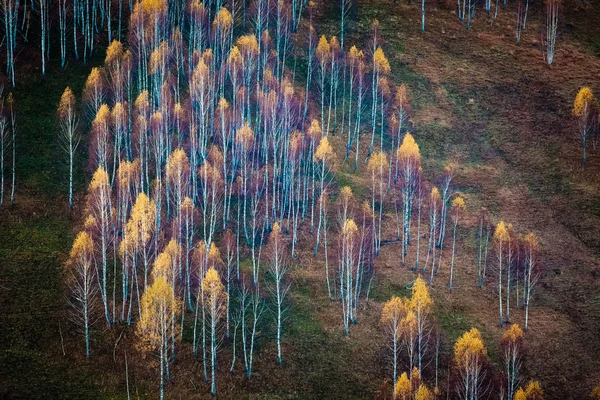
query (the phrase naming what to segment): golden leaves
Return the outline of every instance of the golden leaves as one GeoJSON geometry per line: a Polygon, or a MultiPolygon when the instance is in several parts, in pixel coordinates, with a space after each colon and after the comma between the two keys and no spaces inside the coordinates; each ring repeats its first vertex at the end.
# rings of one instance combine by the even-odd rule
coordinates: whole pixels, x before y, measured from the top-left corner
{"type": "Polygon", "coordinates": [[[321,126],[318,120],[314,119],[313,119],[309,128],[307,132],[308,136],[314,139],[320,137],[318,136],[322,133],[321,126]]]}
{"type": "Polygon", "coordinates": [[[432,205],[434,206],[438,204],[441,200],[441,196],[437,187],[433,187],[430,196],[430,200],[432,205]]]}
{"type": "Polygon", "coordinates": [[[342,233],[348,238],[352,237],[356,234],[358,233],[358,228],[354,220],[350,219],[346,219],[346,220],[342,229],[342,233]]]}
{"type": "Polygon", "coordinates": [[[108,47],[106,51],[105,64],[111,64],[115,62],[116,61],[120,60],[123,54],[123,46],[121,42],[117,40],[113,40],[111,44],[108,47]]]}
{"type": "Polygon", "coordinates": [[[149,343],[151,348],[157,349],[166,338],[165,335],[172,317],[178,314],[179,309],[178,302],[174,295],[173,288],[167,282],[164,277],[157,277],[152,284],[146,290],[142,296],[141,303],[141,313],[137,328],[137,334],[145,341],[149,343]]]}
{"type": "Polygon", "coordinates": [[[525,391],[522,387],[520,387],[515,394],[513,398],[513,400],[527,400],[527,397],[525,391]]]}
{"type": "Polygon", "coordinates": [[[202,281],[202,288],[206,303],[208,304],[207,311],[217,318],[224,312],[223,302],[227,300],[227,294],[224,289],[224,285],[222,283],[217,271],[211,266],[206,273],[202,281]]]}
{"type": "Polygon", "coordinates": [[[168,281],[170,280],[172,261],[171,257],[169,253],[162,251],[156,258],[154,263],[154,267],[152,273],[155,279],[159,278],[163,278],[168,281]]]}
{"type": "Polygon", "coordinates": [[[501,243],[505,242],[509,240],[509,236],[508,231],[504,222],[500,221],[496,227],[493,238],[496,242],[501,243]]]}
{"type": "Polygon", "coordinates": [[[537,237],[532,231],[525,236],[524,241],[528,248],[534,251],[537,251],[539,247],[539,243],[537,237]]]}
{"type": "Polygon", "coordinates": [[[208,254],[208,259],[211,265],[213,266],[221,263],[221,256],[220,251],[213,241],[211,243],[210,248],[208,254]]]}
{"type": "Polygon", "coordinates": [[[376,150],[371,156],[368,160],[368,162],[367,167],[369,171],[373,171],[382,169],[387,170],[388,166],[388,164],[387,157],[385,153],[381,151],[377,152],[376,150]]]}
{"type": "Polygon", "coordinates": [[[510,328],[505,332],[501,340],[501,344],[506,346],[516,344],[521,341],[522,341],[523,337],[523,332],[520,327],[516,324],[512,324],[510,328]]]}
{"type": "Polygon", "coordinates": [[[336,36],[332,36],[329,43],[330,49],[332,54],[337,54],[340,50],[340,45],[339,41],[336,36]]]}
{"type": "Polygon", "coordinates": [[[359,60],[363,58],[363,52],[358,50],[356,46],[352,46],[349,52],[349,57],[352,62],[359,60]]]}
{"type": "Polygon", "coordinates": [[[244,35],[239,37],[237,41],[237,45],[242,51],[246,56],[255,56],[258,52],[258,43],[255,36],[253,34],[244,35]]]}
{"type": "Polygon", "coordinates": [[[590,396],[591,400],[600,400],[600,386],[596,386],[592,391],[590,396]]]}
{"type": "Polygon", "coordinates": [[[573,116],[578,117],[586,117],[585,113],[589,113],[591,106],[595,99],[592,90],[588,87],[584,87],[579,90],[576,96],[573,107],[572,112],[573,116]]]}
{"type": "Polygon", "coordinates": [[[124,126],[125,122],[125,116],[126,110],[122,103],[118,102],[114,105],[111,115],[113,121],[115,125],[119,124],[124,126]]]}
{"type": "Polygon", "coordinates": [[[430,390],[423,384],[421,384],[417,390],[414,399],[417,400],[432,400],[435,398],[434,397],[430,390]]]}
{"type": "Polygon", "coordinates": [[[161,72],[161,68],[165,68],[167,59],[170,54],[170,50],[169,46],[166,41],[161,41],[159,45],[151,54],[149,62],[149,73],[154,74],[161,72]]]}
{"type": "Polygon", "coordinates": [[[433,302],[429,294],[429,291],[425,282],[419,275],[416,279],[413,285],[412,290],[412,295],[410,303],[411,308],[416,312],[425,313],[429,312],[429,310],[433,302]]]}
{"type": "Polygon", "coordinates": [[[473,328],[462,335],[456,342],[454,347],[455,359],[456,363],[463,368],[470,368],[474,363],[478,363],[480,359],[486,357],[487,353],[480,333],[476,328],[473,328]]]}
{"type": "Polygon", "coordinates": [[[231,66],[229,67],[234,66],[236,67],[241,65],[242,61],[242,57],[240,52],[238,46],[234,45],[231,49],[229,53],[228,60],[228,64],[231,66]]]}
{"type": "Polygon", "coordinates": [[[397,296],[394,296],[384,304],[381,317],[381,323],[385,324],[390,323],[399,323],[406,312],[408,304],[407,304],[406,300],[397,296]]]}
{"type": "Polygon", "coordinates": [[[89,214],[86,219],[84,223],[84,228],[87,229],[92,229],[95,225],[96,227],[96,222],[97,222],[94,216],[90,214],[89,214]]]}
{"type": "Polygon", "coordinates": [[[58,113],[60,118],[67,118],[73,114],[75,109],[76,101],[75,97],[70,87],[67,86],[62,94],[58,109],[58,113]]]}
{"type": "Polygon", "coordinates": [[[340,193],[340,197],[344,203],[350,200],[353,196],[352,190],[350,186],[345,186],[341,188],[340,193]]]}
{"type": "Polygon", "coordinates": [[[253,130],[250,127],[248,123],[245,123],[244,126],[237,131],[235,139],[236,143],[241,144],[244,150],[247,151],[254,142],[254,138],[255,139],[253,130]]]}
{"type": "Polygon", "coordinates": [[[525,390],[525,396],[526,400],[543,400],[543,396],[544,394],[539,381],[530,381],[525,390]]]}
{"type": "Polygon", "coordinates": [[[107,127],[108,122],[110,119],[111,113],[109,108],[107,104],[102,104],[99,109],[94,120],[93,119],[92,125],[95,129],[99,129],[103,127],[107,127]]]}
{"type": "Polygon", "coordinates": [[[406,372],[403,372],[397,381],[394,390],[394,395],[396,399],[403,400],[409,400],[412,394],[411,384],[406,372]]]}
{"type": "Polygon", "coordinates": [[[142,0],[142,6],[144,11],[149,15],[156,15],[167,11],[167,4],[166,0],[142,0]]]}
{"type": "Polygon", "coordinates": [[[86,89],[88,88],[95,87],[102,84],[102,78],[99,67],[94,67],[89,74],[85,85],[86,89]]]}
{"type": "Polygon", "coordinates": [[[189,173],[190,169],[190,163],[187,155],[182,148],[178,148],[173,151],[169,157],[166,168],[167,178],[171,180],[181,179],[185,174],[189,173]]]}
{"type": "Polygon", "coordinates": [[[94,191],[98,189],[107,189],[109,186],[109,178],[107,173],[102,167],[98,167],[98,168],[94,173],[91,181],[89,185],[89,190],[90,192],[94,191]]]}
{"type": "Polygon", "coordinates": [[[138,240],[145,242],[149,240],[151,232],[155,229],[156,207],[154,200],[151,201],[145,193],[140,193],[137,198],[132,209],[130,219],[127,224],[126,229],[126,236],[132,239],[138,240]]]}
{"type": "Polygon", "coordinates": [[[184,212],[189,213],[193,212],[194,208],[193,202],[192,201],[190,197],[186,196],[181,204],[180,209],[184,212]]]}
{"type": "Polygon", "coordinates": [[[144,112],[148,109],[149,105],[149,95],[147,90],[143,90],[138,96],[135,101],[134,104],[135,108],[140,112],[144,112]]]}
{"type": "Polygon", "coordinates": [[[402,108],[406,107],[408,103],[408,90],[406,84],[403,83],[397,87],[396,91],[396,95],[395,102],[397,107],[402,108]]]}
{"type": "Polygon", "coordinates": [[[326,162],[330,160],[334,155],[333,149],[329,142],[327,137],[323,137],[320,141],[313,158],[315,162],[321,161],[326,162]]]}
{"type": "Polygon", "coordinates": [[[397,151],[397,156],[401,162],[412,161],[419,163],[421,159],[419,147],[414,138],[411,134],[407,132],[404,137],[401,145],[397,151]]]}
{"type": "Polygon", "coordinates": [[[325,63],[328,59],[330,55],[331,48],[330,45],[327,40],[325,35],[322,35],[319,40],[316,50],[316,54],[318,59],[323,63],[325,63]]]}
{"type": "Polygon", "coordinates": [[[93,250],[93,242],[91,237],[86,231],[82,231],[78,233],[78,234],[73,244],[70,254],[70,259],[75,259],[83,256],[84,257],[91,254],[93,250]]]}
{"type": "Polygon", "coordinates": [[[374,63],[377,73],[384,75],[390,74],[391,70],[389,62],[384,53],[381,47],[378,47],[373,55],[374,63]]]}
{"type": "Polygon", "coordinates": [[[227,31],[232,28],[233,20],[232,15],[227,8],[223,7],[221,7],[215,19],[213,24],[217,24],[221,30],[227,31]]]}
{"type": "Polygon", "coordinates": [[[459,195],[453,199],[452,204],[452,208],[458,211],[458,210],[462,211],[466,209],[465,201],[464,200],[462,196],[459,195]]]}
{"type": "Polygon", "coordinates": [[[275,222],[272,227],[271,238],[271,240],[276,239],[280,236],[281,232],[281,230],[279,222],[275,222]]]}

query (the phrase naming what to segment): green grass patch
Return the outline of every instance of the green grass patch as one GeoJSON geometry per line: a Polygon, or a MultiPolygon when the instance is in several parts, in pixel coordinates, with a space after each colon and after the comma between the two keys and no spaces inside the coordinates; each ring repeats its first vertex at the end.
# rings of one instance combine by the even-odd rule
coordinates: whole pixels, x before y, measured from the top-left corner
{"type": "Polygon", "coordinates": [[[371,287],[370,295],[370,299],[380,302],[385,302],[389,300],[394,296],[403,297],[407,298],[411,296],[411,289],[406,287],[406,285],[393,283],[388,280],[390,279],[385,279],[378,277],[373,280],[371,287]]]}

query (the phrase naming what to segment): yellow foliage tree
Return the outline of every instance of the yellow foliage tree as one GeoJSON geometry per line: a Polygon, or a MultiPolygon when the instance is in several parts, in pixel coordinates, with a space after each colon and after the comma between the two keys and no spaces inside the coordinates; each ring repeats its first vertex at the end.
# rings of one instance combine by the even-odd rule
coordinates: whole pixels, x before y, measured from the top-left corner
{"type": "Polygon", "coordinates": [[[62,95],[57,112],[60,129],[60,140],[63,148],[67,154],[69,165],[69,204],[70,208],[73,208],[73,172],[75,152],[80,142],[81,137],[77,132],[77,128],[78,122],[76,108],[76,99],[70,87],[67,87],[62,95]]]}
{"type": "Polygon", "coordinates": [[[412,392],[415,393],[421,385],[421,375],[417,367],[413,367],[410,378],[411,388],[412,392]]]}
{"type": "Polygon", "coordinates": [[[479,399],[484,363],[487,357],[487,353],[480,333],[475,327],[464,333],[456,342],[454,348],[454,360],[460,373],[461,379],[459,385],[459,390],[463,398],[479,399]]]}
{"type": "Polygon", "coordinates": [[[412,396],[411,384],[406,372],[403,372],[396,382],[394,390],[394,397],[399,400],[410,400],[412,396]]]}
{"type": "Polygon", "coordinates": [[[404,264],[408,246],[410,243],[410,227],[413,205],[413,200],[419,179],[421,159],[419,147],[410,133],[406,133],[402,142],[396,152],[397,162],[395,181],[399,181],[403,205],[402,242],[402,263],[404,264]]]}
{"type": "Polygon", "coordinates": [[[158,277],[146,290],[143,295],[141,301],[141,313],[136,331],[141,340],[141,347],[143,351],[158,351],[160,358],[160,397],[164,400],[164,383],[165,371],[169,376],[168,367],[169,360],[168,353],[169,330],[172,322],[172,317],[177,314],[179,307],[173,293],[173,289],[163,277],[158,277]]]}
{"type": "Polygon", "coordinates": [[[211,395],[216,396],[216,384],[215,379],[216,369],[218,340],[217,335],[217,325],[224,313],[227,300],[227,294],[219,276],[216,270],[210,267],[202,281],[202,287],[204,298],[204,306],[209,317],[210,321],[211,343],[211,395]]]}
{"type": "Polygon", "coordinates": [[[504,246],[509,239],[509,236],[507,228],[504,222],[500,221],[497,226],[494,233],[493,237],[497,254],[498,260],[498,286],[499,308],[499,324],[501,328],[503,325],[503,317],[502,294],[502,286],[503,264],[504,246]]]}
{"type": "Polygon", "coordinates": [[[462,196],[458,195],[452,202],[452,209],[453,213],[452,217],[454,225],[453,234],[453,239],[452,252],[450,274],[449,289],[451,293],[453,289],[453,274],[455,255],[456,233],[458,225],[460,214],[466,210],[465,202],[462,196]]]}
{"type": "Polygon", "coordinates": [[[370,172],[371,170],[372,185],[371,189],[372,193],[371,211],[373,222],[375,245],[375,254],[379,255],[381,244],[381,230],[384,198],[386,191],[386,182],[385,173],[388,172],[388,163],[386,154],[382,151],[372,153],[368,161],[367,167],[370,172]],[[376,193],[378,197],[379,213],[378,223],[376,225],[375,214],[376,193]]]}
{"type": "Polygon", "coordinates": [[[516,386],[519,380],[519,375],[521,364],[521,356],[523,344],[523,332],[517,324],[513,324],[504,334],[501,340],[500,345],[502,352],[507,382],[507,394],[509,399],[514,396],[516,386]]]}
{"type": "Polygon", "coordinates": [[[99,167],[94,173],[91,181],[88,187],[87,210],[92,217],[89,221],[95,224],[89,227],[93,237],[97,236],[96,242],[99,242],[102,261],[102,267],[100,281],[101,283],[100,292],[104,305],[106,319],[110,327],[112,322],[110,316],[108,308],[107,283],[108,251],[110,240],[110,228],[112,207],[111,202],[111,190],[108,175],[103,168],[99,167]]]}
{"type": "Polygon", "coordinates": [[[417,400],[434,400],[434,397],[430,390],[428,389],[426,385],[422,384],[421,384],[415,393],[414,399],[417,400]]]}
{"type": "Polygon", "coordinates": [[[515,394],[513,398],[513,400],[527,400],[527,397],[525,391],[522,387],[520,387],[515,394]]]}
{"type": "Polygon", "coordinates": [[[410,307],[415,317],[417,339],[417,362],[419,373],[422,373],[422,363],[425,356],[425,352],[428,346],[428,337],[427,333],[429,324],[428,319],[433,302],[429,294],[429,291],[423,279],[419,275],[415,281],[412,288],[412,295],[410,301],[410,307]]]}
{"type": "Polygon", "coordinates": [[[91,236],[85,231],[81,231],[77,236],[73,244],[70,254],[68,266],[70,267],[70,274],[69,287],[71,292],[70,301],[74,311],[72,315],[74,322],[81,327],[84,332],[86,351],[86,357],[90,358],[90,350],[89,329],[94,320],[92,315],[96,301],[97,287],[95,268],[93,261],[94,257],[93,250],[93,242],[91,236]]]}
{"type": "Polygon", "coordinates": [[[572,115],[578,120],[579,128],[579,134],[582,140],[583,158],[584,165],[587,161],[586,146],[587,138],[593,128],[594,119],[593,116],[593,110],[597,101],[594,97],[592,90],[588,87],[583,87],[578,92],[574,101],[572,112],[572,115]]]}
{"type": "Polygon", "coordinates": [[[528,400],[543,400],[544,398],[544,394],[540,384],[539,381],[533,380],[531,381],[530,381],[525,390],[526,398],[528,400]]]}
{"type": "Polygon", "coordinates": [[[390,300],[385,303],[382,311],[381,322],[386,328],[387,332],[391,339],[390,349],[392,350],[392,358],[393,380],[394,384],[396,383],[397,373],[397,366],[399,347],[399,343],[402,335],[401,324],[407,312],[407,301],[394,295],[390,300]]]}

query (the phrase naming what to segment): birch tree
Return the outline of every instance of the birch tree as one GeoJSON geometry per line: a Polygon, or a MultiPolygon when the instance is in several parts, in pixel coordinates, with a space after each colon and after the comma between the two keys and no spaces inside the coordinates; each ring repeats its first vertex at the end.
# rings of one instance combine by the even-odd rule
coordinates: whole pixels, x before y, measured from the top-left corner
{"type": "MultiPolygon", "coordinates": [[[[408,305],[406,301],[394,295],[390,300],[385,303],[381,315],[381,322],[385,327],[385,329],[391,343],[387,343],[392,353],[392,373],[394,388],[396,388],[397,384],[398,357],[400,353],[402,329],[401,323],[406,314],[408,305]]],[[[406,376],[405,372],[402,376],[406,376]]]]}
{"type": "Polygon", "coordinates": [[[375,243],[375,254],[379,255],[381,244],[381,237],[384,197],[387,191],[386,186],[387,179],[386,179],[384,174],[388,172],[388,163],[386,154],[381,151],[372,154],[369,159],[367,167],[371,174],[372,186],[371,184],[372,200],[371,204],[372,208],[371,213],[372,213],[375,243]],[[376,198],[377,196],[378,212],[378,219],[377,224],[375,218],[376,213],[375,212],[376,198]]]}
{"type": "Polygon", "coordinates": [[[463,198],[459,194],[452,202],[452,209],[453,231],[453,235],[452,254],[450,272],[449,289],[451,293],[453,289],[454,262],[455,264],[455,254],[456,234],[459,221],[460,215],[465,209],[465,203],[463,198]]]}
{"type": "MultiPolygon", "coordinates": [[[[318,63],[318,87],[320,94],[321,123],[321,136],[326,136],[329,132],[325,130],[325,104],[326,82],[326,76],[328,71],[331,48],[324,34],[322,35],[319,40],[316,50],[316,55],[318,63]]],[[[330,75],[333,71],[329,71],[330,75]]]]}
{"type": "Polygon", "coordinates": [[[323,136],[320,141],[314,154],[313,158],[313,162],[321,164],[318,172],[320,180],[319,201],[319,220],[317,228],[316,242],[314,251],[314,255],[316,256],[320,242],[321,232],[324,220],[324,212],[322,198],[323,193],[325,193],[325,181],[331,165],[334,161],[335,154],[334,154],[332,146],[330,145],[327,137],[323,136]]]}
{"type": "Polygon", "coordinates": [[[402,197],[403,208],[402,231],[402,263],[404,264],[408,246],[410,243],[410,228],[412,216],[414,194],[418,183],[418,175],[420,170],[421,158],[419,147],[410,133],[406,133],[403,140],[402,145],[398,148],[397,153],[398,162],[400,166],[400,180],[399,184],[402,197]]]}
{"type": "Polygon", "coordinates": [[[422,374],[423,366],[423,361],[428,351],[429,345],[429,337],[430,327],[429,316],[433,303],[426,285],[419,275],[413,285],[410,303],[410,307],[415,316],[417,348],[417,360],[419,373],[422,374]]]}
{"type": "Polygon", "coordinates": [[[464,333],[456,342],[454,346],[454,361],[460,375],[460,379],[457,388],[457,393],[460,398],[470,400],[477,400],[481,398],[484,393],[483,384],[483,380],[485,376],[485,372],[483,368],[487,358],[487,353],[480,333],[477,329],[473,328],[469,331],[464,333]]]}
{"type": "Polygon", "coordinates": [[[168,346],[170,336],[169,331],[171,327],[172,318],[173,314],[178,312],[179,307],[175,299],[171,285],[162,277],[158,277],[147,289],[142,296],[141,305],[141,313],[136,332],[141,341],[140,346],[145,353],[150,352],[158,352],[160,361],[160,399],[164,400],[164,390],[165,372],[168,368],[169,356],[168,346]]]}
{"type": "Polygon", "coordinates": [[[505,378],[506,380],[507,398],[512,400],[515,395],[515,391],[520,382],[520,372],[522,364],[523,342],[523,332],[517,324],[513,324],[504,334],[500,343],[501,352],[504,365],[505,378]]]}
{"type": "Polygon", "coordinates": [[[524,328],[526,332],[529,327],[529,308],[534,287],[535,287],[542,275],[541,264],[539,261],[539,243],[537,237],[532,232],[525,236],[525,258],[524,281],[524,294],[523,299],[525,307],[525,323],[524,328]]]}
{"type": "Polygon", "coordinates": [[[75,97],[70,87],[67,87],[61,97],[58,109],[58,117],[60,129],[60,134],[59,136],[61,145],[67,154],[69,169],[69,205],[72,210],[73,207],[73,174],[75,153],[81,139],[81,135],[77,132],[78,119],[77,114],[75,97]]]}
{"type": "Polygon", "coordinates": [[[216,382],[215,382],[217,358],[217,352],[219,341],[217,329],[218,329],[218,324],[226,310],[227,296],[220,278],[216,270],[211,267],[207,272],[202,282],[204,297],[205,295],[204,305],[206,308],[210,321],[211,347],[211,395],[216,397],[216,382]]]}
{"type": "Polygon", "coordinates": [[[104,305],[105,317],[110,328],[112,325],[109,309],[107,290],[108,276],[107,277],[109,247],[111,243],[110,228],[112,221],[111,189],[108,176],[105,170],[100,167],[98,167],[88,188],[87,211],[93,217],[94,225],[94,234],[99,237],[93,241],[100,244],[99,248],[101,260],[101,273],[99,277],[101,297],[104,305]]]}
{"type": "Polygon", "coordinates": [[[70,304],[72,307],[72,314],[73,321],[84,331],[86,357],[90,358],[90,329],[95,321],[95,317],[94,313],[97,299],[98,287],[96,283],[96,277],[94,261],[94,252],[92,238],[87,232],[81,231],[77,236],[71,250],[68,265],[70,273],[69,287],[70,289],[70,304]]]}
{"type": "Polygon", "coordinates": [[[592,90],[588,87],[583,87],[578,92],[574,101],[572,112],[572,114],[577,120],[579,128],[578,133],[581,139],[583,155],[583,163],[586,164],[587,160],[586,146],[588,137],[592,132],[594,125],[596,115],[593,111],[594,106],[596,105],[597,101],[594,97],[592,90]]]}
{"type": "Polygon", "coordinates": [[[406,372],[403,372],[400,377],[396,382],[394,386],[394,398],[400,400],[411,400],[412,394],[411,384],[406,372]]]}
{"type": "Polygon", "coordinates": [[[279,223],[275,222],[273,225],[272,231],[269,237],[268,249],[269,257],[269,270],[273,281],[270,287],[274,300],[276,309],[275,316],[277,331],[276,342],[277,340],[277,361],[280,366],[282,363],[282,354],[281,345],[282,327],[285,316],[286,309],[284,307],[285,299],[290,288],[290,284],[286,282],[286,277],[289,269],[289,265],[285,259],[285,248],[279,223]]]}
{"type": "Polygon", "coordinates": [[[497,271],[498,275],[498,284],[497,286],[498,290],[497,294],[499,298],[499,326],[502,327],[503,325],[503,316],[502,293],[503,258],[506,250],[505,245],[508,241],[508,232],[505,225],[503,221],[500,221],[496,227],[494,234],[494,240],[498,263],[497,271]]]}
{"type": "Polygon", "coordinates": [[[346,219],[341,230],[339,242],[340,249],[339,258],[339,267],[338,272],[340,288],[340,296],[342,308],[342,312],[345,334],[349,336],[349,325],[354,322],[353,315],[354,306],[358,298],[357,293],[359,287],[360,267],[359,249],[360,241],[358,228],[355,222],[351,219],[346,219]]]}
{"type": "Polygon", "coordinates": [[[547,65],[551,65],[553,63],[556,46],[556,41],[558,34],[558,17],[560,2],[560,0],[546,0],[545,5],[545,15],[546,19],[545,28],[545,35],[543,36],[544,50],[544,54],[547,65]]]}

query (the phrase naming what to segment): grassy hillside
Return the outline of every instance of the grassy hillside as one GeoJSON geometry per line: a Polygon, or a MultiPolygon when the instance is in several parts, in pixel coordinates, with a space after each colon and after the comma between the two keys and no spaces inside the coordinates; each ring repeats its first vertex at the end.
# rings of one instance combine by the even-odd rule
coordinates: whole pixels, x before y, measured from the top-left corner
{"type": "MultiPolygon", "coordinates": [[[[514,43],[514,3],[493,22],[481,10],[470,32],[457,22],[453,4],[428,3],[426,32],[421,34],[419,7],[389,0],[358,0],[349,18],[347,43],[366,47],[371,20],[378,19],[395,83],[407,82],[412,96],[414,133],[423,153],[425,178],[436,184],[445,162],[452,158],[460,163],[455,186],[465,195],[468,210],[458,234],[456,290],[451,296],[444,285],[448,278],[446,264],[432,289],[436,318],[445,333],[444,348],[448,354],[455,339],[473,325],[482,331],[492,362],[498,362],[498,342],[504,331],[497,327],[497,299],[489,283],[483,290],[476,286],[475,230],[479,207],[486,207],[494,216],[513,223],[520,232],[534,231],[540,239],[546,275],[536,291],[531,310],[531,329],[526,335],[525,377],[539,379],[549,399],[583,399],[600,380],[600,224],[600,155],[593,150],[584,169],[570,108],[578,88],[586,84],[600,91],[600,10],[596,4],[566,3],[555,62],[550,69],[543,62],[540,40],[541,4],[532,13],[520,46],[514,43]]],[[[68,84],[79,94],[90,68],[101,62],[102,54],[86,66],[74,63],[61,72],[55,60],[44,78],[34,68],[21,74],[14,92],[18,122],[17,204],[0,207],[0,398],[127,398],[124,358],[129,358],[128,376],[132,396],[156,398],[157,386],[153,360],[141,359],[135,350],[133,332],[120,326],[104,333],[100,327],[93,332],[92,360],[84,361],[81,337],[67,320],[63,284],[63,265],[81,215],[86,177],[83,171],[85,156],[78,161],[76,210],[67,207],[65,169],[56,139],[55,110],[63,90],[68,84]]],[[[300,249],[293,274],[290,312],[284,340],[284,367],[277,367],[272,328],[262,330],[252,379],[245,379],[239,359],[233,374],[228,373],[229,350],[223,351],[218,383],[221,398],[391,398],[380,319],[381,304],[392,295],[407,295],[406,285],[415,277],[398,263],[399,243],[385,243],[375,264],[376,274],[368,302],[350,336],[344,337],[338,303],[328,302],[322,254],[313,259],[308,231],[301,233],[305,247],[300,249]]],[[[189,339],[180,348],[172,385],[166,390],[169,398],[208,398],[208,387],[201,377],[201,363],[191,357],[189,339]]],[[[331,138],[338,157],[338,184],[351,185],[358,196],[369,196],[363,165],[356,175],[352,167],[342,163],[344,138],[331,138]]],[[[317,33],[338,34],[338,8],[331,2],[322,2],[315,11],[317,33]]],[[[387,214],[384,238],[394,239],[394,220],[387,214]]],[[[523,324],[523,312],[515,310],[514,321],[523,324]]]]}

